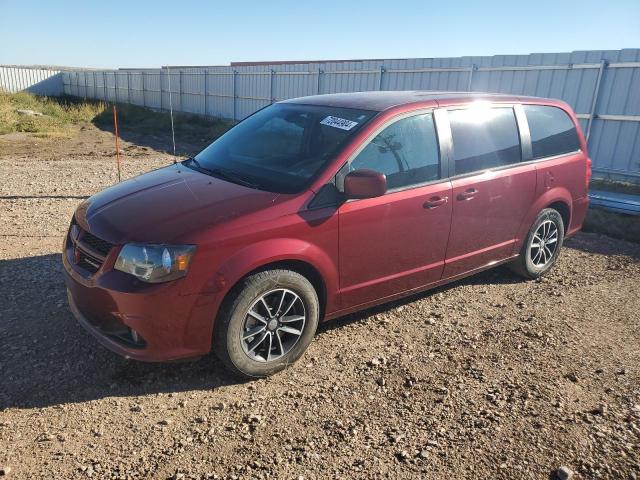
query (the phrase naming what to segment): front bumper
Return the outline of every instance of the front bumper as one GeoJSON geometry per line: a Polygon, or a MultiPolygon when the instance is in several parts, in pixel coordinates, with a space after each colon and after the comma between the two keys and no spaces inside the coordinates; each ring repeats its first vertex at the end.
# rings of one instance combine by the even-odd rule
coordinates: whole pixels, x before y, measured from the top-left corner
{"type": "Polygon", "coordinates": [[[70,309],[80,324],[105,347],[126,358],[150,362],[160,362],[204,355],[210,352],[213,323],[211,297],[197,294],[181,294],[181,283],[184,279],[162,284],[145,284],[127,274],[111,269],[116,252],[112,251],[100,270],[94,274],[89,274],[73,262],[73,248],[66,245],[63,252],[64,279],[67,288],[70,309]]]}

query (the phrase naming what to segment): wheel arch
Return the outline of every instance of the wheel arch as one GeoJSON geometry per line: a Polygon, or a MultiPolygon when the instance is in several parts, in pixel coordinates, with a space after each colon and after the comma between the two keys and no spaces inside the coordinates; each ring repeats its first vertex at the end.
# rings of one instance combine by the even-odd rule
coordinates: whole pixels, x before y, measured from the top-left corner
{"type": "Polygon", "coordinates": [[[557,187],[546,191],[533,203],[522,222],[519,229],[514,246],[513,254],[517,255],[520,251],[529,231],[539,212],[546,208],[553,208],[559,212],[563,220],[565,233],[568,231],[571,214],[572,197],[569,191],[563,187],[557,187]]]}
{"type": "Polygon", "coordinates": [[[569,205],[563,200],[559,200],[552,203],[546,206],[545,208],[551,208],[557,211],[561,216],[563,221],[564,227],[564,234],[566,235],[570,224],[571,216],[571,209],[569,205]]]}
{"type": "Polygon", "coordinates": [[[337,306],[338,276],[337,267],[329,254],[318,246],[299,239],[271,239],[262,242],[258,242],[241,250],[227,260],[218,269],[215,275],[216,282],[223,287],[218,291],[222,298],[219,305],[217,316],[230,295],[247,276],[270,269],[287,269],[299,273],[310,281],[317,293],[320,306],[321,319],[327,310],[334,310],[337,306]]]}
{"type": "Polygon", "coordinates": [[[296,259],[286,259],[270,262],[258,267],[242,276],[229,290],[225,296],[225,299],[240,283],[244,278],[257,273],[269,270],[281,269],[294,271],[307,279],[313,286],[317,294],[320,308],[320,319],[324,314],[326,303],[327,289],[325,281],[319,270],[313,265],[307,261],[296,259]]]}

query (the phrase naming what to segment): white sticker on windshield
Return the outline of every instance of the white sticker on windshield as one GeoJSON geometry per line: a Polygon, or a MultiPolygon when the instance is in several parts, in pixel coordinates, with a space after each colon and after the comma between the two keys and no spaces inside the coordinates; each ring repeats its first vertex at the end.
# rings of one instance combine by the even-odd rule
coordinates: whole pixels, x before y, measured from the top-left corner
{"type": "Polygon", "coordinates": [[[337,128],[344,130],[350,130],[359,123],[353,121],[341,118],[332,116],[328,116],[320,122],[321,124],[337,128]]]}

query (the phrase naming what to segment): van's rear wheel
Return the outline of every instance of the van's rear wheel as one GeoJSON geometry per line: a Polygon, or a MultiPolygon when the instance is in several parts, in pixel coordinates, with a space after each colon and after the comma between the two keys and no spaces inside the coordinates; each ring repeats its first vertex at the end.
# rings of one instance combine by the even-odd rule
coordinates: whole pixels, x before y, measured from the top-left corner
{"type": "Polygon", "coordinates": [[[564,225],[563,220],[559,212],[552,208],[548,208],[541,211],[534,222],[527,236],[519,257],[510,264],[511,268],[517,273],[527,278],[534,279],[543,275],[549,271],[555,263],[558,257],[563,244],[564,234],[564,225]]]}
{"type": "Polygon", "coordinates": [[[264,271],[248,276],[232,291],[226,301],[216,322],[214,337],[214,351],[230,370],[239,375],[247,377],[265,377],[280,371],[297,360],[307,348],[315,334],[319,319],[319,304],[317,294],[311,283],[303,276],[293,271],[277,269],[264,271]]]}

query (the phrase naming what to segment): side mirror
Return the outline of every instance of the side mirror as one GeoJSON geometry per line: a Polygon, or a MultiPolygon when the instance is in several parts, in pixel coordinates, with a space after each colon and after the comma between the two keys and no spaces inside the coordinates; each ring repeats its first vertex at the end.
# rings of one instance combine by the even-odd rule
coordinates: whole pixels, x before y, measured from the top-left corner
{"type": "Polygon", "coordinates": [[[347,199],[361,199],[377,197],[384,195],[387,190],[387,185],[386,176],[382,173],[368,169],[360,169],[351,172],[346,175],[344,179],[344,194],[347,199]]]}

